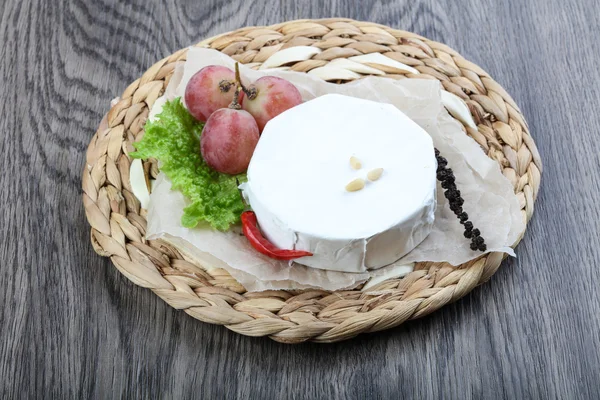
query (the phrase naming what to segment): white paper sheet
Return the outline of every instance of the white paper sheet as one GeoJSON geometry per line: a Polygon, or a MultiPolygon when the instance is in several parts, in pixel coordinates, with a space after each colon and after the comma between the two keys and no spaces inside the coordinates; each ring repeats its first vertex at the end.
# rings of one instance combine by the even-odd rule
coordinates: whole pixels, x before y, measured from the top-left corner
{"type": "MultiPolygon", "coordinates": [[[[274,75],[290,80],[300,91],[305,101],[327,93],[337,93],[392,104],[409,116],[432,136],[434,144],[447,159],[455,174],[457,185],[465,201],[463,207],[486,241],[489,252],[495,251],[504,252],[514,256],[511,246],[525,229],[518,200],[511,184],[503,175],[497,163],[487,157],[476,142],[465,134],[457,121],[444,109],[441,99],[441,86],[438,81],[411,79],[397,81],[378,77],[369,77],[343,85],[331,84],[306,74],[287,71],[256,71],[240,66],[242,79],[246,84],[265,75],[274,75]]],[[[369,278],[369,274],[357,274],[318,270],[273,260],[254,251],[237,232],[222,233],[206,229],[186,229],[181,226],[180,220],[185,201],[180,193],[170,191],[170,182],[161,177],[155,186],[150,201],[147,236],[151,238],[161,237],[186,251],[189,256],[205,266],[218,266],[227,270],[250,291],[273,289],[300,289],[310,287],[332,290],[353,287],[369,278]]],[[[378,277],[408,273],[407,269],[397,267],[419,261],[444,261],[457,266],[482,254],[469,249],[470,240],[464,238],[462,226],[449,208],[442,189],[438,188],[438,204],[433,231],[420,245],[392,266],[384,267],[376,272],[378,277]]],[[[165,98],[170,99],[183,95],[187,83],[193,74],[207,65],[222,65],[234,68],[235,60],[215,50],[191,48],[183,70],[177,70],[167,89],[165,98]]],[[[150,115],[155,116],[162,104],[158,100],[150,115]]]]}

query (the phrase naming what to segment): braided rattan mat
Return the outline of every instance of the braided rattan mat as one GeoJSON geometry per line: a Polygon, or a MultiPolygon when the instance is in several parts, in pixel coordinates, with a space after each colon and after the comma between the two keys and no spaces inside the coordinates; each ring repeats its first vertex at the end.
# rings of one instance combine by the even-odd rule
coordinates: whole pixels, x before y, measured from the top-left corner
{"type": "MultiPolygon", "coordinates": [[[[145,212],[132,193],[129,177],[131,144],[140,138],[150,108],[164,90],[176,66],[185,61],[187,51],[183,49],[155,64],[125,90],[120,99],[109,111],[90,143],[82,180],[85,211],[90,224],[92,245],[97,253],[110,258],[118,269],[134,283],[150,289],[172,306],[202,321],[223,325],[236,332],[251,336],[268,336],[277,341],[291,343],[306,341],[328,342],[344,340],[365,332],[379,331],[428,314],[461,297],[491,277],[501,265],[503,254],[492,253],[456,268],[444,263],[418,263],[413,272],[401,279],[390,279],[365,292],[358,290],[332,292],[318,291],[273,291],[249,293],[223,269],[213,269],[208,272],[198,265],[187,260],[174,248],[159,240],[149,241],[144,239],[146,225],[145,212]]],[[[540,182],[542,168],[539,155],[521,111],[507,92],[484,71],[445,45],[428,40],[415,34],[371,23],[342,19],[292,21],[268,27],[245,28],[203,41],[197,45],[217,49],[241,62],[257,68],[266,61],[273,66],[286,66],[295,71],[310,73],[338,82],[359,77],[363,71],[348,70],[342,62],[329,63],[334,60],[375,53],[412,67],[420,73],[410,73],[375,57],[360,60],[366,71],[396,79],[438,79],[446,90],[462,98],[469,108],[479,129],[465,128],[465,132],[479,143],[488,156],[498,162],[504,174],[513,184],[526,222],[531,218],[540,182]],[[313,46],[315,51],[285,51],[296,46],[313,46]]],[[[144,165],[148,174],[155,176],[158,171],[155,164],[146,161],[144,165]]]]}

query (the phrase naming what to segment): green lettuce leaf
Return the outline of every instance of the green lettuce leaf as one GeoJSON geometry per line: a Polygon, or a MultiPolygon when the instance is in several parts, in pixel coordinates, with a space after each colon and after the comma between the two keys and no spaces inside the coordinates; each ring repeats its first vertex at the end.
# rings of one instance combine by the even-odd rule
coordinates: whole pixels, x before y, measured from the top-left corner
{"type": "Polygon", "coordinates": [[[166,102],[161,112],[154,121],[146,123],[144,137],[133,145],[137,151],[130,154],[132,157],[141,159],[154,158],[160,161],[160,170],[172,181],[172,189],[179,191],[191,202],[184,210],[181,222],[184,227],[192,228],[201,223],[207,223],[212,227],[219,230],[227,230],[231,225],[239,222],[240,216],[244,209],[244,205],[237,188],[236,177],[241,182],[246,181],[245,173],[235,176],[219,173],[208,166],[202,157],[200,151],[200,138],[204,124],[195,120],[183,105],[180,98],[166,102]]]}

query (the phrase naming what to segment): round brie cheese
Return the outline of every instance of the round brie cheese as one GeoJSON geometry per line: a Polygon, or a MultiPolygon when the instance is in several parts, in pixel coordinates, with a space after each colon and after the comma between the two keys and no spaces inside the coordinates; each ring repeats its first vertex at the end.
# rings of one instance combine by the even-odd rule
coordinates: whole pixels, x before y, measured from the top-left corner
{"type": "Polygon", "coordinates": [[[432,140],[423,129],[392,105],[334,94],[330,94],[309,101],[280,114],[266,125],[251,160],[247,173],[248,181],[241,186],[244,195],[255,212],[264,235],[279,248],[311,251],[314,255],[294,260],[310,267],[337,271],[358,272],[381,267],[396,261],[418,245],[431,232],[436,202],[436,162],[432,140]],[[363,189],[350,191],[345,187],[356,178],[365,182],[363,189]],[[369,181],[369,172],[382,167],[383,172],[377,180],[369,181]],[[350,163],[350,157],[355,157],[361,164],[360,170],[350,163]]]}

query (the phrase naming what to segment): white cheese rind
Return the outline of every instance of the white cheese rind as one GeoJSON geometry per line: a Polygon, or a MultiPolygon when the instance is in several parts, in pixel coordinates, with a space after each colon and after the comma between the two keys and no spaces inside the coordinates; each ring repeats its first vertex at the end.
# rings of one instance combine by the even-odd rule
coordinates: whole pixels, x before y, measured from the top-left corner
{"type": "Polygon", "coordinates": [[[248,170],[248,183],[241,185],[244,195],[257,215],[261,229],[267,238],[280,248],[309,250],[314,256],[301,258],[297,262],[315,268],[351,272],[359,272],[388,265],[409,252],[430,233],[434,219],[436,180],[435,176],[436,164],[432,141],[426,132],[396,108],[390,105],[334,94],[319,97],[285,112],[268,123],[256,148],[248,170]],[[345,190],[346,184],[357,178],[367,179],[367,172],[375,168],[383,168],[383,174],[376,182],[368,182],[361,191],[349,192],[345,190]],[[352,155],[362,162],[362,168],[357,171],[350,166],[349,160],[352,155]]]}

